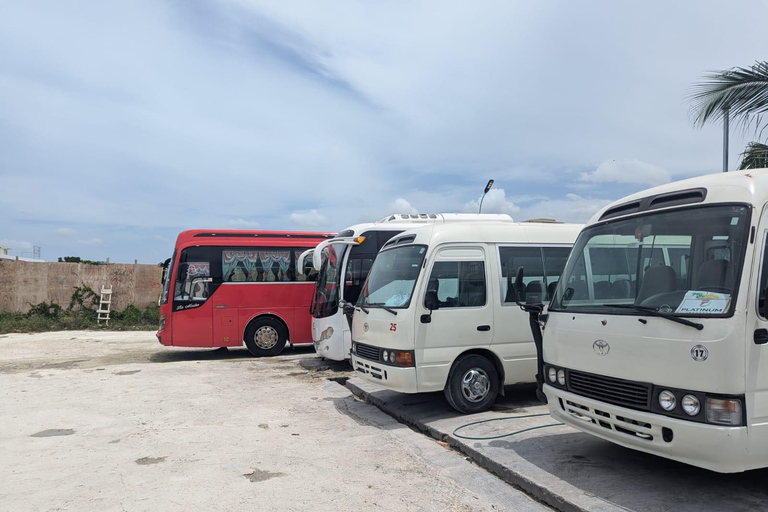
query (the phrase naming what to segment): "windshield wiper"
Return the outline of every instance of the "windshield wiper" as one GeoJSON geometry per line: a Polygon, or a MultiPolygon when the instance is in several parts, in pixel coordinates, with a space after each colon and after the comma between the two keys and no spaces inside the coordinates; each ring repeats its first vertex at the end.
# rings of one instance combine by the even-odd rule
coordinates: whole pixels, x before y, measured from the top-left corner
{"type": "Polygon", "coordinates": [[[680,324],[696,328],[698,330],[702,330],[704,326],[701,323],[693,322],[684,318],[661,312],[655,309],[649,307],[645,307],[633,304],[604,304],[603,307],[609,307],[629,309],[633,309],[639,312],[648,314],[650,316],[654,316],[664,318],[680,324]]]}
{"type": "Polygon", "coordinates": [[[368,303],[370,304],[366,304],[370,307],[377,307],[385,310],[393,314],[393,315],[397,315],[397,311],[393,310],[395,309],[390,308],[383,303],[368,303]]]}
{"type": "Polygon", "coordinates": [[[356,304],[355,307],[358,308],[367,314],[369,313],[369,310],[365,307],[359,304],[356,304]]]}

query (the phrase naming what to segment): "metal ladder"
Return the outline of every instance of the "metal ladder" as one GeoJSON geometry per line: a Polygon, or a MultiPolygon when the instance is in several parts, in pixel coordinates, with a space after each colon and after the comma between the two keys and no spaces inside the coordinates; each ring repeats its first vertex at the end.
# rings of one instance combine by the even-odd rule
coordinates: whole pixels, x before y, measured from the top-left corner
{"type": "Polygon", "coordinates": [[[97,320],[97,324],[100,324],[101,321],[105,321],[106,325],[108,325],[110,317],[112,288],[111,285],[107,287],[102,286],[101,291],[100,302],[99,306],[97,320]]]}

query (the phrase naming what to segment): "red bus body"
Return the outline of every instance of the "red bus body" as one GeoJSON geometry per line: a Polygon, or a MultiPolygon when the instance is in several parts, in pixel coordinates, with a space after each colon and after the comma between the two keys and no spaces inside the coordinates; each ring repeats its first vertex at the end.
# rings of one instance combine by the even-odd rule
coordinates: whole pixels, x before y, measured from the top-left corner
{"type": "Polygon", "coordinates": [[[248,327],[272,318],[282,326],[291,345],[312,344],[309,307],[314,290],[314,271],[309,257],[303,269],[296,269],[296,261],[303,252],[332,237],[332,233],[224,230],[188,230],[178,235],[173,256],[167,263],[160,302],[160,327],[156,335],[160,343],[167,346],[200,347],[242,347],[248,327]]]}

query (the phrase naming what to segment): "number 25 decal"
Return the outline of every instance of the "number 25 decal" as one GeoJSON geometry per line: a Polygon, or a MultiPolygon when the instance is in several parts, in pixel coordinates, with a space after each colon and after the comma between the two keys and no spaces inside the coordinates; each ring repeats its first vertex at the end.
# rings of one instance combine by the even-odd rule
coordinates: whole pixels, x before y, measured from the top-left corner
{"type": "Polygon", "coordinates": [[[397,324],[395,323],[390,323],[390,327],[389,330],[394,332],[395,331],[397,330],[397,324]]]}

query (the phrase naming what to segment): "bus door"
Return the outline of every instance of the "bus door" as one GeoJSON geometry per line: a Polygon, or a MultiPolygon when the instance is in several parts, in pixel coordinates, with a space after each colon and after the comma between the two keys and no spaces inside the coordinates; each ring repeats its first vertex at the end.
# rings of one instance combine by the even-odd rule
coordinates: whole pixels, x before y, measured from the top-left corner
{"type": "Polygon", "coordinates": [[[188,261],[180,263],[174,288],[173,305],[172,339],[174,345],[209,347],[213,346],[212,329],[212,301],[208,301],[212,288],[211,266],[209,261],[188,261]]]}
{"type": "MultiPolygon", "coordinates": [[[[473,347],[490,347],[493,337],[493,308],[488,299],[488,284],[485,252],[482,246],[464,246],[460,247],[447,247],[439,250],[429,271],[429,279],[425,290],[437,292],[439,309],[432,311],[430,321],[425,323],[425,315],[417,315],[417,329],[416,350],[423,349],[423,356],[418,366],[427,366],[453,360],[460,352],[473,347]]],[[[416,310],[427,314],[423,294],[416,310]]]]}
{"type": "Polygon", "coordinates": [[[755,253],[747,312],[746,347],[746,408],[751,431],[750,438],[756,440],[751,443],[750,449],[758,452],[753,456],[757,460],[766,460],[768,456],[768,445],[764,441],[768,435],[768,313],[766,291],[768,287],[768,210],[765,210],[760,223],[760,230],[755,238],[754,249],[755,253]]]}

